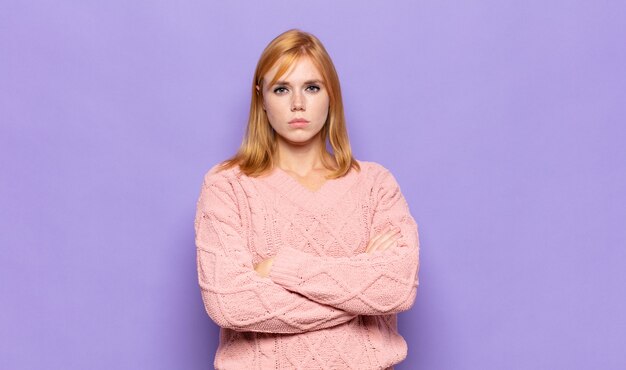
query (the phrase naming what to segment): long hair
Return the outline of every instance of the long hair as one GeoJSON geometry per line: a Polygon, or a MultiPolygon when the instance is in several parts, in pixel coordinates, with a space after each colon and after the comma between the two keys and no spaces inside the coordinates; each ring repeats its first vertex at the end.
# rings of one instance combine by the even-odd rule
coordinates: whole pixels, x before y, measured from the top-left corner
{"type": "Polygon", "coordinates": [[[319,138],[322,142],[320,154],[325,167],[333,171],[327,178],[336,178],[341,177],[348,173],[352,167],[359,170],[360,166],[353,157],[347,132],[339,79],[331,58],[320,41],[312,34],[295,29],[291,29],[281,34],[269,43],[262,53],[257,64],[252,85],[252,95],[247,129],[241,145],[237,153],[231,158],[221,163],[219,168],[226,169],[239,165],[240,171],[249,176],[258,176],[273,168],[276,155],[277,145],[274,131],[271,127],[265,111],[263,109],[263,76],[279,62],[277,71],[269,85],[273,85],[300,57],[309,57],[320,72],[324,83],[328,90],[329,98],[329,109],[326,121],[320,132],[319,138]],[[329,143],[336,163],[329,163],[326,159],[327,143],[329,143]]]}

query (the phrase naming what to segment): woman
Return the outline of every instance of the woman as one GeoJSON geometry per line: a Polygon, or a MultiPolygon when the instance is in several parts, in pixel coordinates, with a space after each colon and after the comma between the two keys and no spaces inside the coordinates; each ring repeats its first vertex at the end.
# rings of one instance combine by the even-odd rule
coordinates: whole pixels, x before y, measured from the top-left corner
{"type": "Polygon", "coordinates": [[[396,314],[413,306],[418,282],[419,250],[417,227],[394,176],[380,164],[355,160],[352,155],[346,130],[339,81],[331,59],[317,37],[298,30],[290,30],[276,37],[262,53],[254,76],[251,107],[246,135],[238,152],[234,157],[212,168],[205,176],[197,206],[195,223],[199,284],[207,313],[221,328],[221,337],[214,364],[216,369],[386,369],[403,360],[407,352],[406,342],[397,332],[396,314]]]}

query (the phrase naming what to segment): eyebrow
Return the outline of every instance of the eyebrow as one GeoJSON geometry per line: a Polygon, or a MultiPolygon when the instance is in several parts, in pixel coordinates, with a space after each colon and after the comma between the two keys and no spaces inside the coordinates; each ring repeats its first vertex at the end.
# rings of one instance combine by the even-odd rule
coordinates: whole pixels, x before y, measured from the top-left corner
{"type": "MultiPolygon", "coordinates": [[[[303,83],[305,84],[323,84],[323,81],[319,80],[320,79],[317,79],[313,80],[308,80],[303,83]]],[[[289,82],[280,80],[281,81],[275,81],[277,82],[273,85],[291,85],[289,82]]]]}

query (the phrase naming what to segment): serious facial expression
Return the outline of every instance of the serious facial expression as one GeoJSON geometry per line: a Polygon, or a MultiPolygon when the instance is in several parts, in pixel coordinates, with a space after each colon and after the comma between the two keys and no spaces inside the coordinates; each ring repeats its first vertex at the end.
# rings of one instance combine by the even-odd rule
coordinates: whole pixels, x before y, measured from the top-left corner
{"type": "Polygon", "coordinates": [[[326,121],[329,109],[329,96],[320,73],[309,57],[300,57],[273,85],[269,86],[278,69],[278,63],[263,76],[263,106],[269,121],[277,135],[277,139],[293,145],[302,145],[310,143],[317,139],[318,134],[326,121]]]}

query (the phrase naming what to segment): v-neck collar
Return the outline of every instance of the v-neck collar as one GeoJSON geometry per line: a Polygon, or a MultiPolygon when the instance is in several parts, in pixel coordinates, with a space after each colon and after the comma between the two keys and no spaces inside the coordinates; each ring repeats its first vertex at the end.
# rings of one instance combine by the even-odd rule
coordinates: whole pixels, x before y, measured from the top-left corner
{"type": "Polygon", "coordinates": [[[283,175],[283,177],[289,177],[290,179],[294,181],[305,190],[315,194],[316,193],[318,193],[323,190],[323,189],[329,182],[330,181],[334,181],[330,179],[325,179],[325,180],[320,187],[314,190],[310,188],[305,185],[299,180],[296,177],[289,173],[285,170],[278,166],[274,167],[274,171],[279,172],[279,175],[283,175]]]}
{"type": "Polygon", "coordinates": [[[292,202],[300,204],[304,203],[310,206],[316,206],[329,201],[334,203],[339,196],[343,195],[342,188],[347,191],[355,181],[356,175],[356,170],[352,169],[345,175],[339,178],[333,179],[326,179],[324,183],[316,190],[312,190],[303,184],[297,179],[276,165],[267,176],[263,176],[263,179],[277,191],[281,195],[291,200],[292,202]]]}

